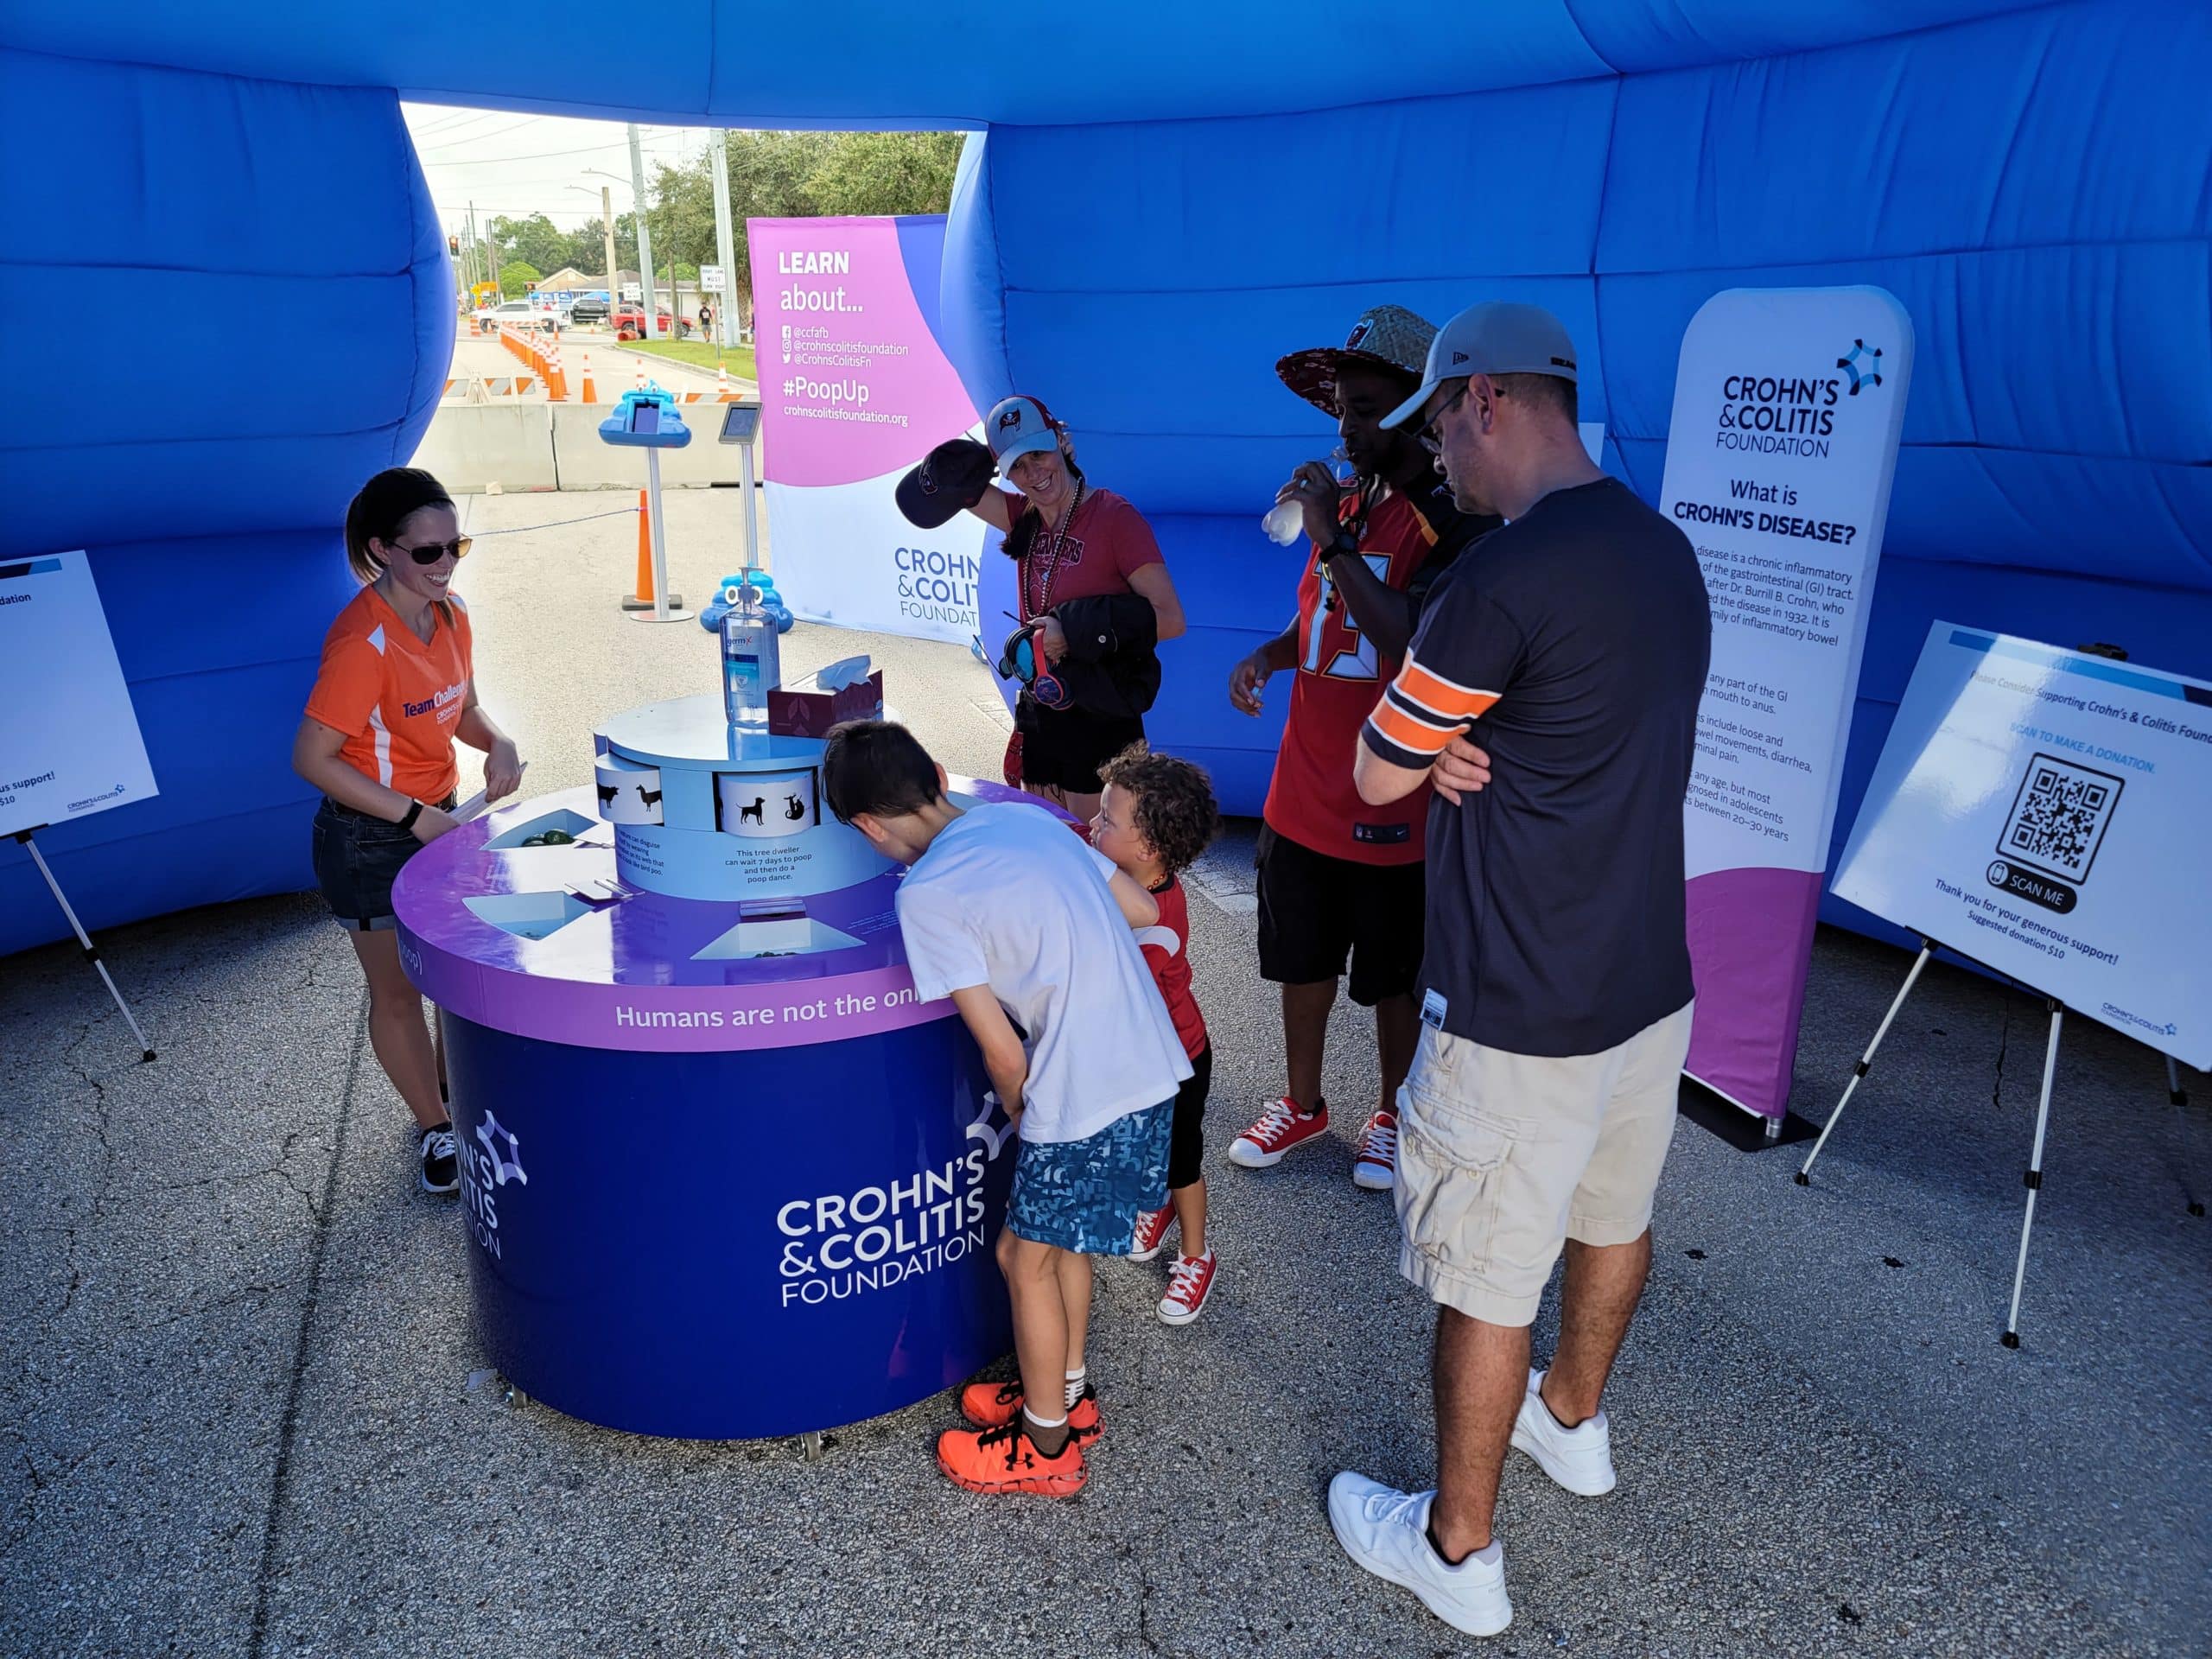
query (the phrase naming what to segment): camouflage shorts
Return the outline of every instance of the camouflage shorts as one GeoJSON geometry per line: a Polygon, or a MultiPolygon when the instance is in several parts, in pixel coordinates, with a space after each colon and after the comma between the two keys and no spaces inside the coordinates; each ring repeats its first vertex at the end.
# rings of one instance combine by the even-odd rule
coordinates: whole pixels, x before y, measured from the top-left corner
{"type": "Polygon", "coordinates": [[[1008,1205],[1007,1225],[1017,1236],[1086,1255],[1125,1255],[1130,1250],[1136,1216],[1165,1204],[1173,1105],[1172,1100],[1123,1117],[1089,1137],[1071,1142],[1021,1142],[1008,1205]]]}

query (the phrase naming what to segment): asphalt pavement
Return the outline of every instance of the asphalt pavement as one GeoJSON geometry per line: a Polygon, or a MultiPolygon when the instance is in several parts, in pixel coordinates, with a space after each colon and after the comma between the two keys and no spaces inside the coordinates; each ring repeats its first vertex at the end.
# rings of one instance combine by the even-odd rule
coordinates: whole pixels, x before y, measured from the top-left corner
{"type": "MultiPolygon", "coordinates": [[[[1489,1643],[1462,1638],[1344,1558],[1327,1529],[1322,1492],[1339,1467],[1420,1484],[1430,1468],[1427,1305],[1396,1276],[1389,1200],[1351,1185],[1352,1137],[1376,1084],[1369,1026],[1346,1005],[1331,1021],[1332,1138],[1260,1175],[1221,1156],[1255,1103],[1280,1088],[1278,1014],[1251,962],[1249,823],[1235,823],[1198,873],[1191,954],[1217,1057],[1207,1139],[1220,1281],[1204,1319],[1173,1331],[1153,1318],[1161,1264],[1102,1267],[1091,1355],[1109,1427],[1078,1499],[985,1501],[941,1480],[930,1446],[957,1415],[948,1396],[832,1434],[818,1464],[791,1442],[667,1443],[599,1430],[506,1395],[472,1331],[458,1210],[414,1189],[405,1116],[367,1050],[359,972],[313,894],[230,905],[111,931],[103,953],[162,1053],[147,1066],[73,946],[0,961],[0,1654],[29,1656],[247,1655],[1351,1656],[2204,1655],[2212,1625],[2210,1223],[2184,1210],[2212,1179],[2207,1080],[2181,1113],[2152,1053],[2084,1020],[2067,1030],[2018,1351],[1999,1347],[2044,1039],[2040,1003],[1956,969],[1931,969],[1806,1189],[1790,1182],[1803,1147],[1745,1153],[1685,1120],[1659,1198],[1653,1282],[1609,1396],[1621,1486],[1603,1500],[1572,1498],[1516,1456],[1500,1512],[1516,1623],[1489,1643]]],[[[465,569],[485,699],[520,741],[534,793],[586,781],[593,723],[611,710],[712,685],[713,645],[695,625],[640,626],[615,609],[635,557],[632,522],[588,494],[467,499],[476,548],[465,569]]],[[[886,668],[889,698],[951,770],[991,773],[1007,728],[988,678],[962,648],[801,627],[784,645],[797,671],[867,647],[886,668]]],[[[1816,940],[1793,1104],[1823,1116],[1907,966],[1897,951],[1827,931],[1816,940]]],[[[674,491],[667,499],[676,585],[703,593],[741,544],[733,492],[674,491]]],[[[607,1175],[648,1204],[664,1146],[650,1121],[607,1125],[607,1175]]],[[[835,1121],[797,1112],[762,1121],[762,1154],[835,1121]]],[[[1534,1332],[1541,1358],[1557,1325],[1549,1299],[1534,1332]]]]}

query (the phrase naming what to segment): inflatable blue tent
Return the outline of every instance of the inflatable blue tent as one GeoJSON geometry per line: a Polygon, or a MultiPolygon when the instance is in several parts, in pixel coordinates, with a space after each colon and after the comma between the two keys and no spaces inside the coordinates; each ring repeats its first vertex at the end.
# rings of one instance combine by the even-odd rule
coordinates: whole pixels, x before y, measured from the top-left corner
{"type": "MultiPolygon", "coordinates": [[[[2065,643],[2110,639],[2154,666],[2212,676],[2212,11],[2183,0],[2021,5],[1997,0],[1408,0],[1376,8],[1285,0],[1071,2],[1028,15],[1036,55],[1014,51],[988,10],[880,0],[670,0],[645,45],[610,38],[595,6],[552,0],[529,30],[486,33],[467,10],[404,0],[338,10],[243,0],[215,8],[84,0],[0,13],[0,188],[17,396],[0,416],[0,556],[88,547],[163,793],[156,802],[52,832],[48,855],[92,926],[307,884],[307,799],[287,757],[322,628],[346,593],[335,526],[360,479],[411,454],[442,384],[453,321],[444,248],[397,106],[400,99],[701,124],[971,128],[942,281],[944,324],[980,405],[1015,386],[1043,395],[1077,430],[1086,466],[1154,518],[1193,619],[1153,721],[1158,740],[1212,766],[1231,807],[1256,807],[1274,733],[1227,713],[1220,691],[1230,660],[1287,620],[1290,597],[1251,579],[1257,507],[1323,430],[1269,372],[1282,350],[1337,340],[1364,305],[1391,299],[1439,320],[1478,296],[1537,299],[1566,318],[1583,349],[1585,418],[1606,423],[1606,463],[1649,498],[1659,489],[1678,342],[1698,304],[1726,286],[1879,283],[1912,311],[1919,353],[1838,822],[1845,830],[1929,620],[1935,614],[2065,643]],[[159,279],[168,396],[92,390],[79,325],[124,314],[145,279],[159,279]],[[316,397],[295,397],[283,375],[308,333],[330,367],[316,397]],[[252,570],[250,598],[215,609],[193,598],[213,568],[252,570]]],[[[60,934],[60,921],[19,849],[0,849],[0,953],[60,934]]]]}

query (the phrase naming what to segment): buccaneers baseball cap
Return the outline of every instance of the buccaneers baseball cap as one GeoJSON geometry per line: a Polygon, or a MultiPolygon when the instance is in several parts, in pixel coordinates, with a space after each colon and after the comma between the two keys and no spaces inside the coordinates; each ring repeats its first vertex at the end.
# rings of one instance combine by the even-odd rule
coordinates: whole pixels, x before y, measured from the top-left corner
{"type": "Polygon", "coordinates": [[[1534,305],[1497,302],[1477,303],[1454,316],[1440,330],[1429,348],[1421,385],[1408,400],[1383,419],[1384,428],[1395,428],[1414,418],[1442,382],[1476,375],[1544,374],[1577,381],[1576,353],[1564,325],[1550,312],[1534,305]]]}
{"type": "Polygon", "coordinates": [[[963,511],[976,505],[989,485],[995,466],[985,445],[961,436],[937,445],[925,458],[902,478],[895,490],[895,499],[903,515],[918,528],[932,529],[947,523],[963,511]]]}
{"type": "Polygon", "coordinates": [[[984,420],[985,439],[1002,475],[1015,459],[1024,454],[1058,448],[1057,424],[1039,400],[1024,396],[1012,396],[994,405],[984,420]]]}
{"type": "Polygon", "coordinates": [[[1317,347],[1290,353],[1276,361],[1276,372],[1290,390],[1325,413],[1337,415],[1337,379],[1347,364],[1364,364],[1420,380],[1427,352],[1437,333],[1434,326],[1402,306],[1384,305],[1368,309],[1357,321],[1341,348],[1317,347]]]}

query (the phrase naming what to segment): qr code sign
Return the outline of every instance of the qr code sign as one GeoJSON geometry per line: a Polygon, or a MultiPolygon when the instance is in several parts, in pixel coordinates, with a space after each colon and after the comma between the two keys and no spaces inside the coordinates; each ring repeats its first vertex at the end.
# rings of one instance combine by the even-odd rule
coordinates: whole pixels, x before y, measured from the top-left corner
{"type": "Polygon", "coordinates": [[[2031,760],[1999,844],[1999,850],[2012,859],[2037,866],[2054,874],[2076,881],[2085,880],[2110,821],[2124,783],[2120,779],[2039,753],[2031,760]]]}

